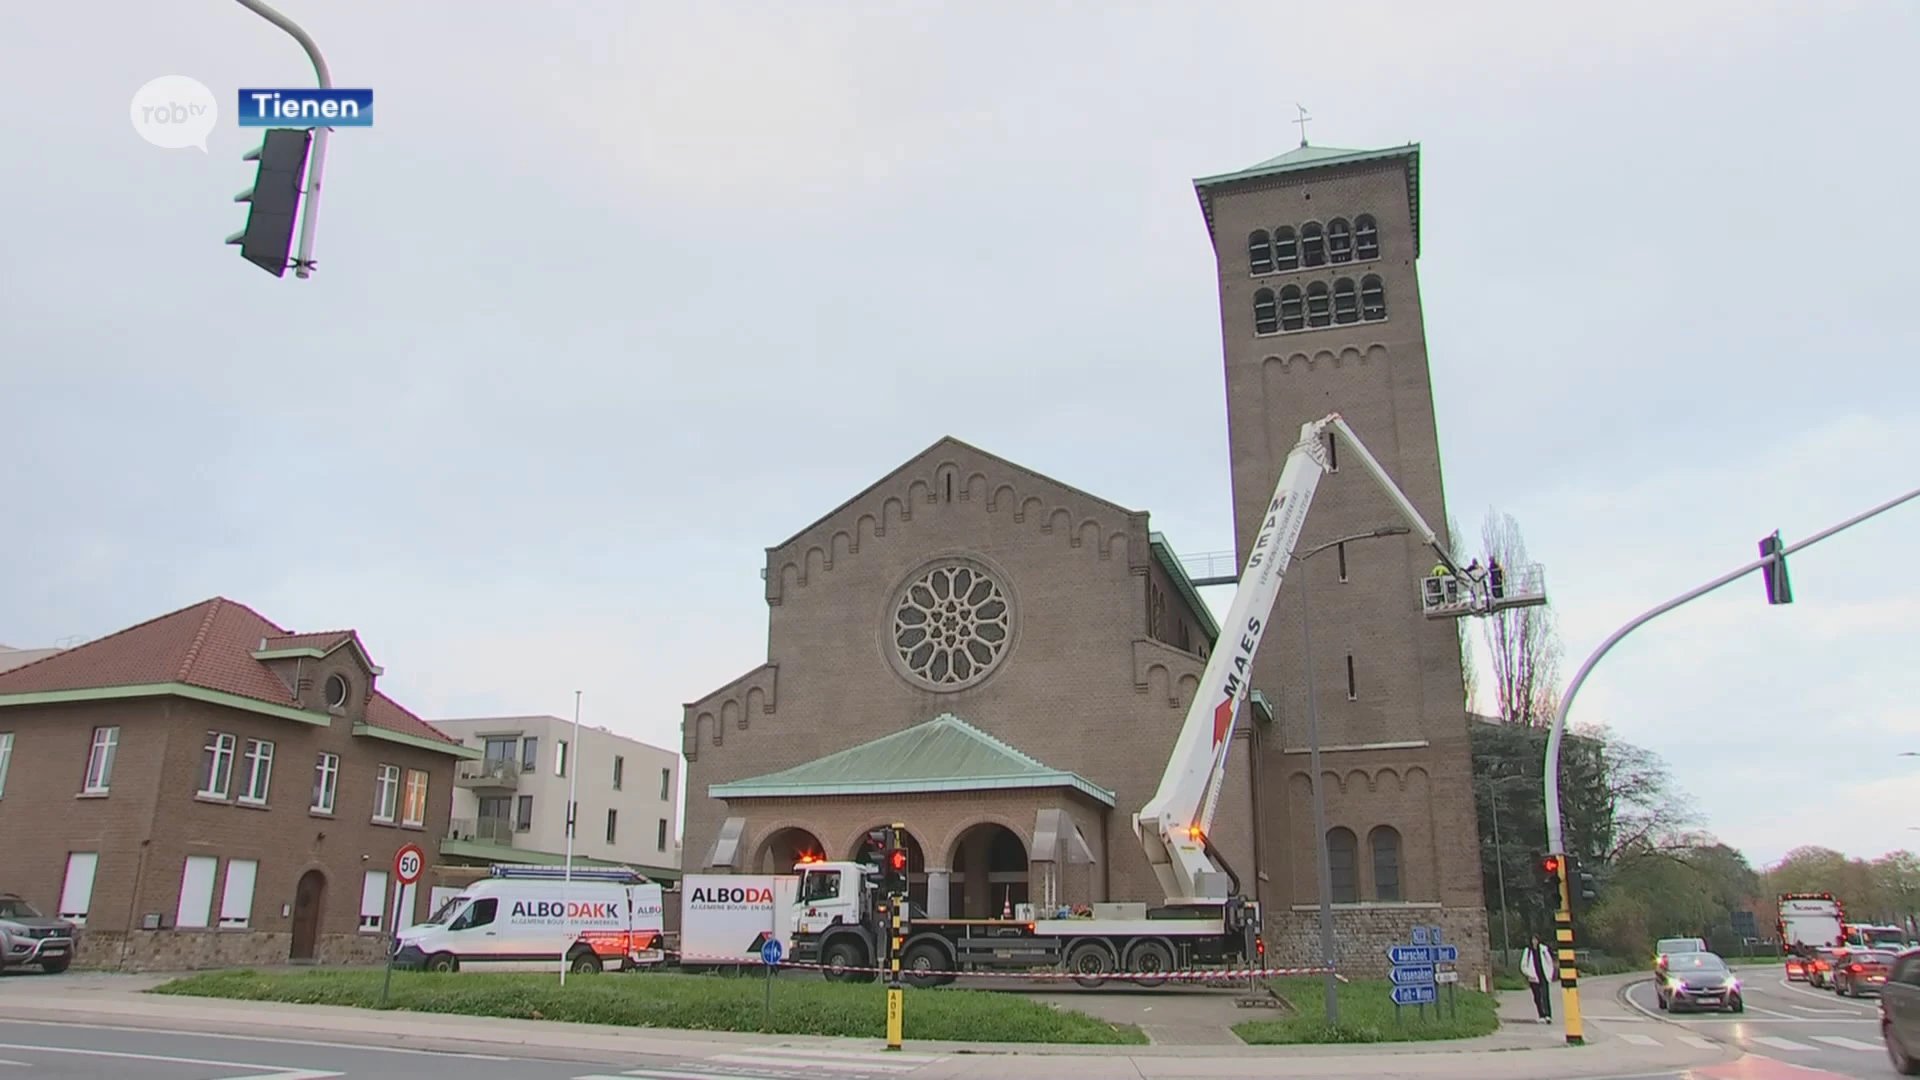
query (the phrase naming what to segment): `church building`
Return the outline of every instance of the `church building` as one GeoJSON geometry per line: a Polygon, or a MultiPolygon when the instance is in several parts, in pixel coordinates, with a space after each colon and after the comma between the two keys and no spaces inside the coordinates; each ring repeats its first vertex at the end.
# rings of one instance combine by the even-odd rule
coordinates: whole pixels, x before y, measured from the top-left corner
{"type": "MultiPolygon", "coordinates": [[[[901,821],[909,836],[913,901],[931,917],[997,917],[1030,903],[1043,908],[1162,899],[1130,819],[1156,789],[1219,629],[1192,579],[1144,511],[1126,508],[953,438],[944,438],[767,553],[768,661],[685,707],[686,872],[788,873],[802,858],[858,859],[868,830],[901,821]]],[[[1318,882],[1308,754],[1303,614],[1310,618],[1339,964],[1359,974],[1384,968],[1384,945],[1407,941],[1413,925],[1442,925],[1469,972],[1485,970],[1488,952],[1461,665],[1455,626],[1421,616],[1417,583],[1433,559],[1415,536],[1372,534],[1402,521],[1363,471],[1340,469],[1336,450],[1306,523],[1293,567],[1254,667],[1254,695],[1238,727],[1210,839],[1264,911],[1269,960],[1284,965],[1317,960],[1318,882]]],[[[1303,423],[1339,411],[1431,524],[1447,522],[1418,291],[1419,147],[1350,151],[1305,146],[1239,172],[1195,181],[1218,259],[1238,566],[1303,423]]]]}

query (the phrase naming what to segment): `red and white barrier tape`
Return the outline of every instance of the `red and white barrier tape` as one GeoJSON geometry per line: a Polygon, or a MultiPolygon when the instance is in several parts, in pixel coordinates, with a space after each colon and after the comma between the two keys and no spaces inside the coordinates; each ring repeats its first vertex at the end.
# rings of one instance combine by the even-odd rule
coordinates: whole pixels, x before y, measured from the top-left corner
{"type": "MultiPolygon", "coordinates": [[[[902,977],[935,977],[998,978],[1048,981],[1089,979],[1131,981],[1189,982],[1236,980],[1313,975],[1332,973],[1341,983],[1349,980],[1327,967],[1199,969],[1173,972],[1149,973],[1113,971],[1090,973],[1056,970],[1010,971],[973,971],[969,972],[909,969],[902,967],[902,977]]],[[[662,955],[680,960],[683,964],[687,961],[744,965],[756,965],[755,959],[742,955],[685,954],[672,950],[665,950],[662,955]]],[[[832,969],[819,963],[783,961],[777,967],[809,970],[880,974],[889,974],[891,969],[871,966],[844,966],[832,969]]]]}

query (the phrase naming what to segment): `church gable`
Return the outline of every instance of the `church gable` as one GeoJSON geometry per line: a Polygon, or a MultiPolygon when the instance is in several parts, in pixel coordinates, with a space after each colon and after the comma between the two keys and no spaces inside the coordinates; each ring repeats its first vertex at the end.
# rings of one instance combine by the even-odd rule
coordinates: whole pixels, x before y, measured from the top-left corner
{"type": "Polygon", "coordinates": [[[1012,522],[1103,559],[1122,558],[1135,573],[1145,573],[1150,560],[1147,513],[1127,509],[950,437],[945,437],[782,544],[767,550],[766,599],[771,606],[780,604],[788,588],[803,587],[874,544],[885,543],[911,525],[917,512],[940,503],[970,506],[985,514],[1006,515],[1012,522]]]}

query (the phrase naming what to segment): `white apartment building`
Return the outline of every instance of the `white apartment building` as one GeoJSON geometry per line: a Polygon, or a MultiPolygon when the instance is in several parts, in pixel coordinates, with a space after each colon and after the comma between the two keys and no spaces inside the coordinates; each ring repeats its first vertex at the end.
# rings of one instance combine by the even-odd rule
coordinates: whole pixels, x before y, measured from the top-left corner
{"type": "Polygon", "coordinates": [[[457,762],[449,834],[442,854],[482,860],[547,862],[566,853],[566,813],[570,783],[577,779],[575,857],[645,868],[678,869],[681,754],[612,733],[603,727],[581,726],[576,747],[572,722],[552,715],[432,720],[433,727],[483,752],[482,759],[457,762]]]}

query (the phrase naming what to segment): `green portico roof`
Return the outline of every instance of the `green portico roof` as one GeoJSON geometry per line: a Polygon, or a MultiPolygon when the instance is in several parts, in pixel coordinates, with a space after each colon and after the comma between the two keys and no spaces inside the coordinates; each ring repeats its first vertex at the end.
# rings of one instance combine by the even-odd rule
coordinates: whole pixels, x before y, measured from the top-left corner
{"type": "Polygon", "coordinates": [[[1194,183],[1211,235],[1215,229],[1212,197],[1215,190],[1235,183],[1342,166],[1403,159],[1407,173],[1407,188],[1416,259],[1420,250],[1419,178],[1420,143],[1409,143],[1403,146],[1374,150],[1360,150],[1304,145],[1239,171],[1196,179],[1194,183]]]}
{"type": "Polygon", "coordinates": [[[943,714],[930,721],[779,772],[709,787],[709,796],[720,799],[868,795],[1070,787],[1113,807],[1116,795],[1072,772],[1051,768],[951,714],[943,714]]]}

